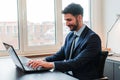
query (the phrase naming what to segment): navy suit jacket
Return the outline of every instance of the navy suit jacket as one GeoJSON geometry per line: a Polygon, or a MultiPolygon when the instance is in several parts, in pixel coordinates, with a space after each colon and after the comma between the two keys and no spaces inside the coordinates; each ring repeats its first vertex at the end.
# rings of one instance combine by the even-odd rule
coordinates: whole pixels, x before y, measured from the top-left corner
{"type": "Polygon", "coordinates": [[[73,58],[69,59],[70,52],[70,48],[72,41],[72,40],[74,33],[71,31],[67,36],[65,40],[65,43],[64,44],[59,51],[55,54],[51,56],[47,57],[46,56],[46,61],[50,62],[54,62],[55,66],[55,70],[58,70],[63,72],[72,71],[74,77],[75,77],[81,80],[91,80],[95,78],[98,78],[99,76],[99,74],[97,68],[99,63],[99,59],[101,50],[101,41],[98,35],[86,26],[78,40],[77,44],[74,51],[73,52],[72,57],[73,58]]]}

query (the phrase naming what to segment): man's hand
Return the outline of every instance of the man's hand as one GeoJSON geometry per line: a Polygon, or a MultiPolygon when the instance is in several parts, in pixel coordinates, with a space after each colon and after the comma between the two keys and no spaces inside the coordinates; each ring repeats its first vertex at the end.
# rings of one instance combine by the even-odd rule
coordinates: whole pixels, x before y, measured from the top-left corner
{"type": "Polygon", "coordinates": [[[50,69],[54,68],[54,63],[52,62],[48,62],[41,60],[31,60],[28,62],[28,66],[32,67],[34,69],[38,69],[36,68],[41,67],[45,68],[50,69]]]}

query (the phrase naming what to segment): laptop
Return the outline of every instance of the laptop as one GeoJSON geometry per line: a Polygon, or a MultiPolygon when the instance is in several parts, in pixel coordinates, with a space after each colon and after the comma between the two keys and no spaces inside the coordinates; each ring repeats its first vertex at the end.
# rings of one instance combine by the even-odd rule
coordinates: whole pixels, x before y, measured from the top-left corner
{"type": "Polygon", "coordinates": [[[12,59],[16,66],[24,72],[37,72],[46,71],[50,70],[45,68],[39,67],[37,69],[33,69],[33,68],[27,66],[27,64],[30,59],[26,57],[20,56],[19,57],[15,50],[13,46],[7,43],[2,42],[4,43],[3,44],[5,47],[7,51],[12,59]]]}

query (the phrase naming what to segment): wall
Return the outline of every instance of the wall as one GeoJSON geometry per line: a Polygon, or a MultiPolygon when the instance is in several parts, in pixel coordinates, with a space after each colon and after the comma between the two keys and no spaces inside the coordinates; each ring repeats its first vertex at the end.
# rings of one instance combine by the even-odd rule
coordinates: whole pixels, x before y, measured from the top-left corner
{"type": "Polygon", "coordinates": [[[92,25],[91,26],[94,31],[99,35],[102,41],[102,46],[104,46],[104,32],[103,34],[104,29],[102,20],[103,10],[102,4],[102,0],[91,0],[91,21],[92,25]]]}
{"type": "MultiPolygon", "coordinates": [[[[120,3],[119,5],[120,1],[120,0],[101,0],[103,1],[102,4],[104,8],[103,9],[103,19],[102,20],[104,28],[104,33],[107,37],[107,33],[110,29],[114,23],[117,18],[118,13],[120,16],[120,3]]],[[[120,25],[119,28],[116,27],[115,26],[109,34],[108,41],[108,48],[111,48],[112,51],[116,53],[120,54],[120,39],[119,34],[120,36],[120,31],[117,30],[120,29],[120,25]],[[116,28],[118,29],[115,29],[116,28]]],[[[104,44],[106,41],[106,39],[104,39],[104,44]]]]}

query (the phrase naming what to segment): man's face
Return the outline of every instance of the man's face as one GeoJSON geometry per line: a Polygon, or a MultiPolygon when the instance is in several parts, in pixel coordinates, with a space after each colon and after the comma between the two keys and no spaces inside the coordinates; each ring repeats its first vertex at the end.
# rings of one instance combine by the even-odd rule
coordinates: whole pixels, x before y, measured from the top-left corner
{"type": "Polygon", "coordinates": [[[66,26],[68,26],[69,27],[71,31],[75,31],[79,30],[78,25],[79,27],[79,22],[78,21],[80,20],[76,19],[78,18],[70,14],[64,14],[64,19],[66,22],[66,26]]]}

